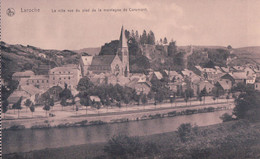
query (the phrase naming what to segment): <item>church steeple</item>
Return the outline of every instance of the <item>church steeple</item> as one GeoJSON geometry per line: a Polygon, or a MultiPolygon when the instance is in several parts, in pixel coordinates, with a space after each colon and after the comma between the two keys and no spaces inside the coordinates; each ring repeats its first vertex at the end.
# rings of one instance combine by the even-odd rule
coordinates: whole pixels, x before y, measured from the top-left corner
{"type": "Polygon", "coordinates": [[[125,35],[125,31],[123,26],[122,25],[120,36],[119,42],[119,46],[117,52],[117,56],[118,54],[120,58],[121,57],[122,62],[122,66],[123,74],[125,77],[128,77],[129,73],[129,54],[127,42],[127,39],[125,35]]]}
{"type": "Polygon", "coordinates": [[[128,47],[127,43],[127,39],[125,35],[125,31],[123,26],[122,25],[121,32],[119,42],[119,48],[121,48],[128,47]]]}

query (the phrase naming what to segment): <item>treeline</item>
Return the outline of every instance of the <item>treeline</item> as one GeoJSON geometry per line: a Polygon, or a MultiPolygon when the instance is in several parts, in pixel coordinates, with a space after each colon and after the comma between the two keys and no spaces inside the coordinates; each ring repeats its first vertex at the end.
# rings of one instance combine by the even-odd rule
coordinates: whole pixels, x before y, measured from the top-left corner
{"type": "Polygon", "coordinates": [[[213,68],[216,66],[218,66],[225,67],[226,65],[227,58],[230,56],[230,52],[228,50],[222,49],[205,49],[203,50],[198,50],[193,52],[193,54],[188,57],[188,67],[191,68],[197,65],[199,65],[203,67],[209,68],[213,68]]]}

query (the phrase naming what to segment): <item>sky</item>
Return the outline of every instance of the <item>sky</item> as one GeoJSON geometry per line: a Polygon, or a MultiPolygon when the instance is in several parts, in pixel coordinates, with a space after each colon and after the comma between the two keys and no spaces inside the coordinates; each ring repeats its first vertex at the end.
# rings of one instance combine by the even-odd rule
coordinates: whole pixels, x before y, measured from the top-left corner
{"type": "Polygon", "coordinates": [[[2,7],[1,11],[2,19],[1,23],[2,27],[2,41],[12,44],[30,45],[46,49],[57,49],[61,50],[65,49],[76,50],[91,47],[99,47],[113,40],[119,39],[120,30],[123,24],[126,30],[137,30],[141,35],[144,29],[148,32],[151,30],[154,32],[156,40],[167,37],[168,41],[173,40],[177,42],[177,45],[204,45],[225,46],[230,45],[233,47],[260,46],[260,0],[198,0],[194,1],[190,0],[162,0],[160,1],[150,0],[63,0],[2,0],[2,7]],[[127,12],[104,12],[104,9],[122,9],[127,8],[127,12]],[[14,16],[9,16],[5,13],[8,8],[12,8],[16,11],[14,16]],[[25,9],[40,9],[40,12],[24,12],[25,9]],[[144,11],[129,11],[129,8],[134,9],[144,9],[144,11]],[[101,9],[101,12],[92,12],[91,9],[101,9]],[[83,9],[90,9],[90,12],[82,12],[83,9]],[[63,8],[66,12],[56,12],[63,8]],[[73,9],[73,14],[67,11],[73,9]],[[74,12],[77,8],[81,12],[74,12]],[[51,12],[55,9],[56,13],[51,12]]]}

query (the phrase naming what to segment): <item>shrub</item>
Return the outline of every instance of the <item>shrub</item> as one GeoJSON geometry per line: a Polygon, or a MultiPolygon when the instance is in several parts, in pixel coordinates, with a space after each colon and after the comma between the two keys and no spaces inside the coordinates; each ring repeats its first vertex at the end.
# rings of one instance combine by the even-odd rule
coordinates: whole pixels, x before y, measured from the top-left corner
{"type": "Polygon", "coordinates": [[[178,132],[177,130],[178,135],[180,138],[182,142],[187,142],[185,141],[189,140],[191,132],[192,132],[192,125],[189,123],[183,123],[185,124],[181,124],[178,128],[178,132]]]}
{"type": "Polygon", "coordinates": [[[111,158],[132,158],[141,157],[145,155],[150,155],[158,152],[158,149],[156,144],[147,142],[144,143],[140,141],[140,139],[136,137],[129,137],[125,135],[119,135],[113,137],[109,140],[107,145],[104,147],[104,151],[109,154],[110,157],[111,155],[111,158]]]}
{"type": "Polygon", "coordinates": [[[227,113],[224,113],[220,118],[223,122],[227,122],[233,120],[235,120],[231,117],[233,116],[227,113]]]}

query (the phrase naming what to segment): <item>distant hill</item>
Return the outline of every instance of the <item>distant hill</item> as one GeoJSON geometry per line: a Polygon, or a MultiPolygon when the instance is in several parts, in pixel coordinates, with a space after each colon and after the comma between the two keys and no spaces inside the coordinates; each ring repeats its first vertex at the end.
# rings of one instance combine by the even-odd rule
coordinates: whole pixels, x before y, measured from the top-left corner
{"type": "Polygon", "coordinates": [[[100,47],[95,47],[97,48],[85,48],[78,50],[74,50],[74,52],[82,54],[80,53],[88,53],[88,54],[93,56],[98,55],[101,49],[100,47]]]}
{"type": "Polygon", "coordinates": [[[231,51],[231,53],[239,57],[239,59],[243,59],[245,60],[257,62],[259,65],[260,63],[260,46],[251,46],[253,47],[248,47],[236,48],[231,51]]]}

